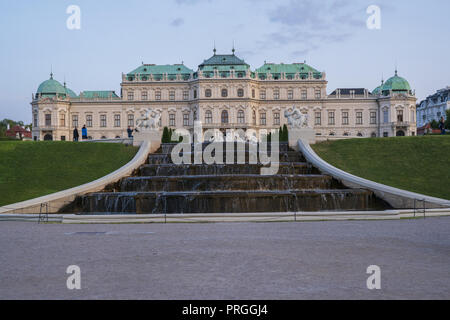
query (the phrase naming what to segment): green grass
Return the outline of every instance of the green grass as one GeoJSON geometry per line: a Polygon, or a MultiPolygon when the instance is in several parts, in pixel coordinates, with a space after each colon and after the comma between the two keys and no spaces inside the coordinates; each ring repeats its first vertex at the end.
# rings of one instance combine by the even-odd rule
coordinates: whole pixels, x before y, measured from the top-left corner
{"type": "Polygon", "coordinates": [[[1,141],[0,146],[0,206],[6,205],[53,193],[87,183],[106,175],[121,167],[132,159],[137,152],[137,148],[121,144],[105,143],[44,142],[1,141]]]}
{"type": "Polygon", "coordinates": [[[387,138],[357,139],[318,143],[312,146],[316,153],[325,160],[336,167],[355,175],[374,181],[401,189],[450,200],[450,136],[441,136],[405,137],[387,138]]]}

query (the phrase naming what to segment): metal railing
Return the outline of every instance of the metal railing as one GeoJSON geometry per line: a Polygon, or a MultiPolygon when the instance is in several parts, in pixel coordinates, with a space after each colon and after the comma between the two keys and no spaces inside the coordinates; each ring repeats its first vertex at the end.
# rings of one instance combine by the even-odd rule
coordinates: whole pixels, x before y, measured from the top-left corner
{"type": "Polygon", "coordinates": [[[424,199],[420,200],[416,199],[414,199],[414,218],[416,217],[416,213],[423,213],[423,217],[425,220],[426,214],[426,200],[424,199]],[[418,208],[417,204],[419,203],[421,202],[423,203],[423,207],[418,208]]]}

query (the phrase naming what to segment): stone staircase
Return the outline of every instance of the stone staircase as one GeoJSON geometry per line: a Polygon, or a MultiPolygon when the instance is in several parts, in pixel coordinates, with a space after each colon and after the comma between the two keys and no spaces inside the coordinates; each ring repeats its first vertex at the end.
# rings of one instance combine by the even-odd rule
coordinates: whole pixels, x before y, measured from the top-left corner
{"type": "MultiPolygon", "coordinates": [[[[71,212],[86,214],[129,214],[194,213],[242,213],[275,212],[328,211],[357,210],[385,210],[391,207],[368,190],[346,188],[332,177],[321,174],[318,170],[307,163],[301,153],[289,149],[286,144],[280,144],[279,169],[276,175],[265,176],[260,174],[262,163],[249,163],[255,156],[247,143],[245,149],[245,163],[237,164],[238,155],[234,152],[235,164],[187,164],[178,165],[173,163],[170,154],[172,147],[163,145],[159,152],[148,155],[148,163],[140,167],[133,176],[122,179],[102,192],[88,194],[77,198],[72,205],[71,212]]],[[[194,146],[188,155],[194,163],[194,146]]],[[[223,159],[226,162],[226,154],[224,150],[223,159]]],[[[209,145],[204,143],[202,149],[209,145]]]]}

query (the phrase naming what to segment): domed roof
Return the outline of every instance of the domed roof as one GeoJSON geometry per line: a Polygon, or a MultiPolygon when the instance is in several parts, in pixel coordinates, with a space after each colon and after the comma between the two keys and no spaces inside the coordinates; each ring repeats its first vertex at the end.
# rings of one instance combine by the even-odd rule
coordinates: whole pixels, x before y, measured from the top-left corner
{"type": "Polygon", "coordinates": [[[377,95],[381,93],[381,86],[379,86],[373,90],[372,93],[373,95],[377,95]]]}
{"type": "Polygon", "coordinates": [[[72,98],[76,98],[78,97],[75,92],[70,89],[71,88],[66,87],[66,85],[64,82],[64,87],[67,95],[72,98]]]}
{"type": "Polygon", "coordinates": [[[397,71],[396,71],[394,76],[388,79],[382,87],[382,91],[391,91],[389,90],[396,91],[411,91],[411,88],[409,82],[405,79],[401,77],[399,77],[397,71]]]}
{"type": "Polygon", "coordinates": [[[57,81],[53,79],[53,74],[51,74],[50,79],[43,82],[39,85],[37,92],[38,94],[42,94],[44,95],[49,94],[53,95],[60,94],[67,94],[65,88],[57,81]]]}

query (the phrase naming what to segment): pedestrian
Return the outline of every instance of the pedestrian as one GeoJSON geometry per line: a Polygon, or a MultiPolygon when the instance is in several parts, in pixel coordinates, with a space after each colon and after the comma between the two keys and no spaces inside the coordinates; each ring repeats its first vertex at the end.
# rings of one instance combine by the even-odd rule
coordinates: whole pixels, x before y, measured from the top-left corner
{"type": "Polygon", "coordinates": [[[87,140],[88,138],[87,133],[87,129],[85,125],[84,125],[82,129],[82,138],[83,140],[87,140]]]}
{"type": "Polygon", "coordinates": [[[73,131],[73,139],[76,143],[78,141],[79,137],[79,133],[76,127],[75,128],[73,131]]]}
{"type": "Polygon", "coordinates": [[[441,131],[441,135],[445,135],[446,131],[445,133],[445,121],[444,117],[441,117],[439,124],[439,128],[441,131]]]}
{"type": "Polygon", "coordinates": [[[128,136],[128,138],[133,138],[133,134],[132,136],[133,131],[129,125],[127,130],[128,136]]]}

